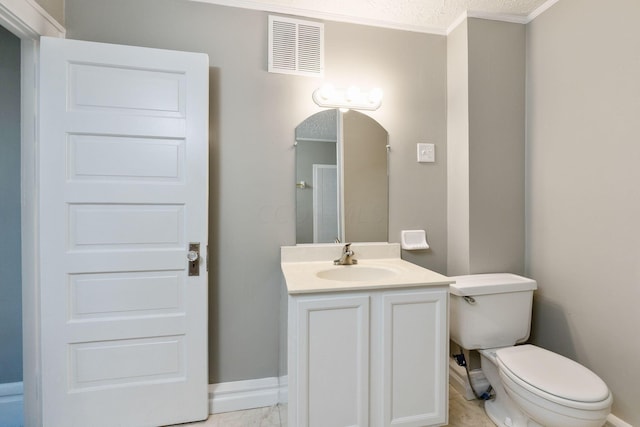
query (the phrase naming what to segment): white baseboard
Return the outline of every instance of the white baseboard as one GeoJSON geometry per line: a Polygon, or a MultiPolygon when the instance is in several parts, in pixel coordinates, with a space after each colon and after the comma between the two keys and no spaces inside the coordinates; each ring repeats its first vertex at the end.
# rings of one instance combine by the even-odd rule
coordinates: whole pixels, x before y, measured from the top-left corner
{"type": "Polygon", "coordinates": [[[607,421],[605,425],[607,427],[634,427],[630,424],[629,424],[612,414],[608,414],[607,421]]]}
{"type": "MultiPolygon", "coordinates": [[[[223,383],[209,385],[209,410],[210,414],[243,410],[275,405],[288,402],[288,376],[223,383]]],[[[0,426],[7,427],[23,427],[23,382],[0,384],[0,426]]],[[[606,427],[634,427],[612,414],[607,417],[606,427]]]]}
{"type": "Polygon", "coordinates": [[[210,414],[250,409],[274,405],[288,402],[287,383],[288,385],[287,376],[276,377],[242,381],[213,384],[209,385],[209,410],[210,414]]]}
{"type": "Polygon", "coordinates": [[[24,425],[23,416],[23,382],[17,382],[15,383],[8,383],[0,384],[0,426],[7,427],[20,427],[24,425]]]}

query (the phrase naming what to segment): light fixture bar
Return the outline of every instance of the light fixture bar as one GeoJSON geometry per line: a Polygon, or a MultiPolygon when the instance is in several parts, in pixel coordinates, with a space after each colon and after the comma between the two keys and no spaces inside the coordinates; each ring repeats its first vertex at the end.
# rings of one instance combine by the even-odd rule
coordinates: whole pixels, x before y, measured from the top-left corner
{"type": "Polygon", "coordinates": [[[313,91],[312,97],[313,101],[318,105],[322,107],[347,109],[366,110],[377,110],[381,105],[383,94],[381,88],[375,88],[369,91],[364,91],[355,86],[352,86],[346,89],[336,89],[328,83],[313,91]]]}

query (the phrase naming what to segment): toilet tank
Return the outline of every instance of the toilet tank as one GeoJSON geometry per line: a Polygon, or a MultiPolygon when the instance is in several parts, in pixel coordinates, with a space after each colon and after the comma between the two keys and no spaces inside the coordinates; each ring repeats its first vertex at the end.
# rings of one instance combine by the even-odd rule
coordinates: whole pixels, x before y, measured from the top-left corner
{"type": "Polygon", "coordinates": [[[536,281],[517,275],[506,273],[497,274],[480,274],[450,277],[457,282],[450,285],[450,339],[465,349],[484,349],[509,346],[526,341],[530,333],[533,292],[537,287],[536,281]]]}

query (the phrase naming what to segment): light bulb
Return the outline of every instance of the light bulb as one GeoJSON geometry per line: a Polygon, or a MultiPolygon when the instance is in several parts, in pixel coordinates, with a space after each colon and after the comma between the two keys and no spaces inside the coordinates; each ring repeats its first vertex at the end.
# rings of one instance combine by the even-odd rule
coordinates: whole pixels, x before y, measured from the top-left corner
{"type": "Polygon", "coordinates": [[[348,102],[353,102],[357,100],[360,95],[360,89],[356,86],[351,86],[347,89],[346,94],[346,98],[348,102]]]}
{"type": "Polygon", "coordinates": [[[375,104],[380,103],[383,97],[383,92],[381,88],[375,88],[370,91],[369,95],[369,99],[370,103],[375,104]]]}
{"type": "Polygon", "coordinates": [[[324,100],[328,100],[333,98],[334,96],[335,90],[332,84],[326,83],[320,88],[319,93],[320,97],[324,100]]]}

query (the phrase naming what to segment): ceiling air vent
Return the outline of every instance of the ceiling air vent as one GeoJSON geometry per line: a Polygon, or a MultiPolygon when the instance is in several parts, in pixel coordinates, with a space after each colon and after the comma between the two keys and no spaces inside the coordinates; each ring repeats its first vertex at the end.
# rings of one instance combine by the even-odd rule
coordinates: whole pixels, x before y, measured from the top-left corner
{"type": "Polygon", "coordinates": [[[322,77],[324,69],[324,27],[322,23],[294,19],[275,16],[269,16],[269,61],[268,68],[269,72],[301,75],[305,76],[322,77]]]}

